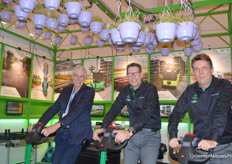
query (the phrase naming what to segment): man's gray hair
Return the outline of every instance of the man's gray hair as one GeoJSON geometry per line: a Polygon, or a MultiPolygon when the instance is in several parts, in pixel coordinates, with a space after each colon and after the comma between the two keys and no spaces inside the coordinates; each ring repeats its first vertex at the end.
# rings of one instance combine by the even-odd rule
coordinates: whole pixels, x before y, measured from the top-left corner
{"type": "Polygon", "coordinates": [[[87,72],[85,68],[80,65],[78,65],[75,67],[74,68],[72,72],[72,75],[74,75],[75,71],[79,70],[83,72],[86,79],[87,73],[87,72]]]}

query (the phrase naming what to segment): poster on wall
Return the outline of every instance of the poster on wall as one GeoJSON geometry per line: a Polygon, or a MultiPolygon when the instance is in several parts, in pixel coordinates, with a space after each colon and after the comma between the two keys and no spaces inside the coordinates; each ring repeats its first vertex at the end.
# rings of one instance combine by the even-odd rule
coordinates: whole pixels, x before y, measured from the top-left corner
{"type": "Polygon", "coordinates": [[[174,52],[168,54],[170,55],[166,56],[162,56],[161,54],[153,54],[151,55],[150,64],[150,78],[151,84],[154,84],[157,88],[159,96],[159,100],[176,100],[179,98],[186,88],[188,84],[187,69],[187,58],[184,54],[183,52],[174,52]]]}
{"type": "Polygon", "coordinates": [[[131,63],[137,63],[141,65],[142,67],[143,77],[143,81],[148,81],[148,55],[146,54],[142,55],[124,56],[115,56],[114,76],[114,98],[115,100],[121,90],[126,86],[129,85],[129,82],[127,78],[126,71],[127,65],[131,63]]]}
{"type": "Polygon", "coordinates": [[[52,100],[52,95],[53,77],[53,61],[48,60],[37,56],[34,56],[33,65],[33,69],[32,84],[31,95],[31,99],[48,100],[52,100]]]}
{"type": "Polygon", "coordinates": [[[105,58],[85,59],[84,62],[84,66],[87,71],[87,75],[86,79],[84,83],[89,86],[95,89],[95,96],[94,101],[111,101],[112,99],[112,64],[113,58],[111,57],[105,57],[105,58]]]}
{"type": "MultiPolygon", "coordinates": [[[[225,48],[221,49],[216,49],[206,50],[202,50],[201,53],[204,53],[208,55],[211,59],[213,64],[214,70],[214,71],[213,75],[218,78],[224,78],[228,80],[232,83],[232,78],[231,61],[231,52],[230,48],[225,48]]],[[[197,82],[196,81],[191,67],[191,83],[197,82]]],[[[195,57],[195,56],[200,53],[194,53],[191,57],[191,59],[195,57]]]]}
{"type": "Polygon", "coordinates": [[[70,60],[68,61],[60,61],[56,62],[55,78],[54,99],[55,101],[58,98],[61,92],[64,87],[69,87],[67,86],[73,85],[72,74],[73,69],[78,65],[81,65],[81,60],[70,60]]]}
{"type": "Polygon", "coordinates": [[[1,94],[2,96],[6,96],[24,98],[28,98],[29,81],[31,62],[31,56],[30,54],[20,50],[6,46],[4,50],[3,65],[2,73],[1,90],[1,94]]]}

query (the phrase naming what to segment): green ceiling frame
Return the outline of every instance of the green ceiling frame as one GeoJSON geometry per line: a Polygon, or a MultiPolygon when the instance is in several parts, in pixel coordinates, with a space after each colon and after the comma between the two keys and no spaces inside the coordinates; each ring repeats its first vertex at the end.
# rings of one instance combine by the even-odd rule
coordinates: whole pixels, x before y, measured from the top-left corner
{"type": "MultiPolygon", "coordinates": [[[[197,8],[212,6],[216,7],[212,9],[205,13],[203,13],[195,14],[196,18],[198,16],[205,16],[204,20],[207,16],[211,17],[214,21],[218,23],[221,27],[227,31],[227,32],[223,33],[203,34],[202,37],[208,37],[217,36],[221,39],[228,45],[232,48],[232,43],[231,14],[231,10],[232,0],[203,0],[205,1],[192,2],[194,10],[197,8]],[[225,27],[212,16],[213,15],[218,14],[222,14],[224,13],[228,13],[228,28],[225,27]],[[219,11],[213,11],[226,4],[230,4],[229,6],[229,10],[219,11]],[[221,37],[224,36],[229,34],[230,38],[230,43],[229,43],[224,39],[221,37]]],[[[57,46],[53,45],[53,48],[49,47],[38,42],[35,41],[38,37],[33,40],[32,38],[30,39],[22,36],[7,29],[10,27],[4,28],[3,25],[0,29],[1,30],[8,33],[31,42],[40,46],[57,52],[61,51],[65,51],[76,50],[94,48],[98,48],[97,45],[91,46],[82,46],[80,43],[80,47],[76,47],[65,49],[58,49],[61,45],[61,44],[57,46]]],[[[116,16],[110,8],[101,0],[91,0],[91,2],[95,3],[95,4],[113,20],[116,16]]],[[[159,13],[163,12],[164,8],[165,7],[159,7],[155,8],[148,9],[149,11],[153,11],[153,13],[159,13]]],[[[175,11],[179,10],[181,5],[177,4],[179,5],[169,5],[170,10],[175,11]]],[[[68,30],[58,34],[69,34],[75,32],[80,32],[81,30],[79,29],[77,30],[68,30]]],[[[147,14],[151,14],[149,13],[145,13],[142,11],[140,11],[140,15],[147,14]]],[[[121,13],[121,17],[125,17],[125,13],[121,13]]],[[[1,4],[0,3],[0,7],[5,8],[5,6],[1,4]]],[[[103,47],[111,46],[108,44],[103,47]]],[[[65,39],[68,36],[66,35],[65,39]]],[[[12,12],[14,13],[13,9],[12,12]]],[[[56,32],[53,33],[57,34],[56,32]]],[[[28,20],[31,21],[33,20],[28,20]]]]}

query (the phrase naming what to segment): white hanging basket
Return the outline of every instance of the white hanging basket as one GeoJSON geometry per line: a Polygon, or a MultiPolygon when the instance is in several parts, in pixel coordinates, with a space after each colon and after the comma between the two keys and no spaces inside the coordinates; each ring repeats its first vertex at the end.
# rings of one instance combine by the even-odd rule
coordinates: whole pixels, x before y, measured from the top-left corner
{"type": "Polygon", "coordinates": [[[17,6],[14,6],[15,15],[17,20],[27,20],[27,19],[29,15],[29,13],[25,12],[20,9],[19,5],[15,5],[17,6]]]}
{"type": "Polygon", "coordinates": [[[52,35],[52,33],[50,32],[44,32],[44,39],[46,40],[50,40],[52,35]]]}
{"type": "Polygon", "coordinates": [[[113,46],[113,42],[111,38],[111,36],[108,41],[109,45],[112,46],[113,46]]]}
{"type": "Polygon", "coordinates": [[[90,26],[91,21],[93,16],[92,13],[91,13],[87,11],[81,11],[79,16],[78,19],[79,24],[84,27],[90,26]]]}
{"type": "Polygon", "coordinates": [[[194,38],[194,39],[198,39],[201,38],[200,33],[201,32],[199,28],[196,32],[196,34],[194,38]]]}
{"type": "Polygon", "coordinates": [[[184,54],[187,56],[191,56],[193,52],[193,48],[184,48],[184,54]]]}
{"type": "Polygon", "coordinates": [[[58,45],[59,44],[61,43],[62,38],[60,37],[55,37],[54,39],[54,43],[58,45]]]}
{"type": "Polygon", "coordinates": [[[34,30],[35,35],[37,35],[37,36],[42,34],[43,30],[43,29],[33,27],[35,28],[33,28],[34,30]]]}
{"type": "Polygon", "coordinates": [[[168,42],[172,42],[174,40],[176,33],[176,24],[174,23],[166,22],[162,22],[158,24],[157,24],[155,28],[156,30],[156,35],[158,39],[158,41],[164,43],[168,42]]]}
{"type": "Polygon", "coordinates": [[[121,51],[123,51],[125,49],[126,45],[127,44],[117,44],[119,45],[115,45],[115,49],[121,51]]]}
{"type": "Polygon", "coordinates": [[[85,38],[84,41],[85,45],[89,46],[90,44],[91,46],[92,40],[93,42],[92,38],[85,38]]]}
{"type": "Polygon", "coordinates": [[[203,45],[202,41],[199,45],[193,46],[193,50],[198,52],[202,50],[203,46],[203,45]]]}
{"type": "Polygon", "coordinates": [[[51,30],[53,30],[57,29],[58,25],[58,22],[56,18],[48,18],[47,21],[47,28],[51,30]]]}
{"type": "Polygon", "coordinates": [[[146,46],[150,45],[150,40],[151,36],[150,33],[146,33],[145,31],[145,37],[144,44],[142,45],[146,46]]]}
{"type": "Polygon", "coordinates": [[[2,1],[6,3],[10,3],[14,0],[4,0],[2,1]]]}
{"type": "Polygon", "coordinates": [[[81,27],[81,31],[84,33],[88,32],[89,31],[89,27],[81,27]]]}
{"type": "Polygon", "coordinates": [[[140,31],[138,38],[135,44],[137,46],[142,46],[143,45],[145,40],[146,34],[144,31],[140,31]]]}
{"type": "Polygon", "coordinates": [[[138,23],[134,22],[123,22],[125,23],[121,23],[118,27],[122,41],[126,43],[132,43],[136,42],[139,34],[139,32],[141,28],[141,27],[138,23]]]}
{"type": "Polygon", "coordinates": [[[114,28],[110,30],[111,37],[113,44],[124,44],[124,42],[122,40],[118,29],[114,28]]]}
{"type": "Polygon", "coordinates": [[[47,18],[46,16],[40,14],[36,14],[32,16],[34,25],[36,28],[44,28],[47,18]]]}
{"type": "Polygon", "coordinates": [[[80,3],[76,2],[69,2],[65,4],[65,7],[69,17],[72,18],[78,18],[78,17],[80,14],[82,7],[82,5],[80,3]]]}
{"type": "Polygon", "coordinates": [[[155,39],[155,34],[154,33],[150,33],[150,44],[152,44],[155,39]]]}
{"type": "Polygon", "coordinates": [[[104,45],[104,41],[103,41],[99,39],[98,38],[97,43],[98,47],[103,47],[104,45]]]}
{"type": "Polygon", "coordinates": [[[49,10],[53,10],[56,11],[58,8],[60,4],[61,0],[44,0],[45,7],[49,10]]]}
{"type": "Polygon", "coordinates": [[[72,36],[70,39],[70,44],[75,45],[77,42],[77,37],[72,36]]]}
{"type": "Polygon", "coordinates": [[[141,50],[141,46],[137,46],[135,45],[130,47],[130,51],[135,52],[137,52],[141,50]]]}
{"type": "Polygon", "coordinates": [[[69,22],[74,24],[78,22],[78,19],[76,18],[69,18],[69,22]]]}
{"type": "Polygon", "coordinates": [[[58,26],[58,31],[60,32],[64,32],[66,28],[67,27],[62,26],[58,26]]]}
{"type": "Polygon", "coordinates": [[[3,11],[0,13],[2,21],[7,22],[9,22],[11,18],[12,14],[12,13],[7,11],[3,11]]]}
{"type": "Polygon", "coordinates": [[[145,49],[147,54],[153,54],[154,50],[155,49],[149,49],[147,46],[145,49]]]}
{"type": "Polygon", "coordinates": [[[110,37],[109,30],[107,29],[102,29],[101,33],[100,34],[100,39],[104,41],[107,41],[110,37]]]}
{"type": "Polygon", "coordinates": [[[164,56],[168,56],[170,50],[168,49],[170,48],[161,48],[161,55],[164,56]]]}
{"type": "Polygon", "coordinates": [[[23,29],[26,27],[27,22],[25,21],[21,21],[17,20],[17,24],[18,28],[23,29]]]}
{"type": "Polygon", "coordinates": [[[69,20],[69,18],[67,14],[59,14],[58,17],[58,24],[61,26],[65,26],[65,28],[68,24],[69,20]]]}
{"type": "Polygon", "coordinates": [[[201,37],[197,39],[193,39],[195,40],[191,41],[191,45],[194,46],[198,45],[198,43],[199,45],[201,41],[201,37]]]}
{"type": "Polygon", "coordinates": [[[193,22],[180,22],[182,23],[178,23],[177,26],[176,35],[179,41],[185,41],[193,39],[194,29],[195,27],[193,26],[195,26],[193,22]]]}
{"type": "Polygon", "coordinates": [[[95,34],[100,33],[102,29],[103,25],[103,23],[99,22],[91,22],[90,27],[91,32],[95,34]]]}
{"type": "Polygon", "coordinates": [[[22,11],[29,13],[33,11],[34,8],[37,3],[37,0],[19,0],[19,5],[22,11]]]}

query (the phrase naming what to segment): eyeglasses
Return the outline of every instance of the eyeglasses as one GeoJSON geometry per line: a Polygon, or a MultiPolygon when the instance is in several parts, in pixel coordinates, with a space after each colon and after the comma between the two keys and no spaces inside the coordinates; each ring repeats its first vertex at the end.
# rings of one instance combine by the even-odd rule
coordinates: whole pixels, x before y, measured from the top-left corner
{"type": "Polygon", "coordinates": [[[76,74],[73,74],[74,79],[75,78],[80,77],[78,78],[84,79],[86,77],[84,75],[80,75],[80,76],[76,74]]]}
{"type": "Polygon", "coordinates": [[[132,73],[127,73],[128,77],[132,77],[134,74],[134,76],[138,76],[141,72],[136,72],[132,73]]]}

